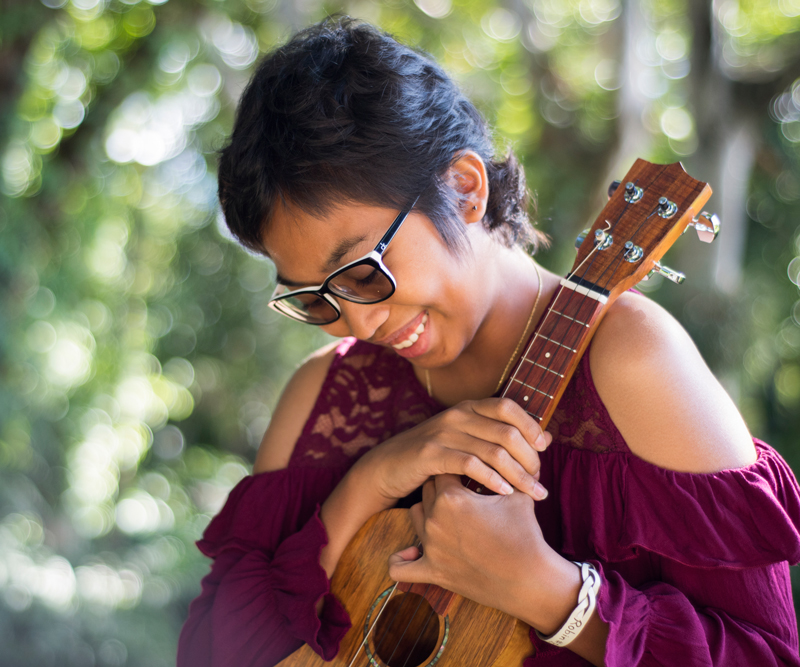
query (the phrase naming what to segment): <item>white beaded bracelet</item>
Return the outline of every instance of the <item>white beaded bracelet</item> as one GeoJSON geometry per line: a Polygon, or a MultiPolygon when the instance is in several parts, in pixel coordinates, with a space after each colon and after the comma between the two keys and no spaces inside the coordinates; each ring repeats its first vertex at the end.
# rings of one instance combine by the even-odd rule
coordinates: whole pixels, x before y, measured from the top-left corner
{"type": "Polygon", "coordinates": [[[572,562],[580,568],[583,582],[579,592],[577,605],[561,628],[551,635],[544,636],[536,629],[536,635],[541,639],[556,646],[566,646],[574,640],[581,632],[594,611],[601,582],[600,575],[591,563],[572,562]]]}

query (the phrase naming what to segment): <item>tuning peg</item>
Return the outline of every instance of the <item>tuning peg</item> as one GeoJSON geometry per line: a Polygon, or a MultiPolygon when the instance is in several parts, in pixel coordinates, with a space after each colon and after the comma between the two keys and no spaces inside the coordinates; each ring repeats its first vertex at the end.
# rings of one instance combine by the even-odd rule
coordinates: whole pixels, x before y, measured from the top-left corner
{"type": "Polygon", "coordinates": [[[577,237],[575,243],[575,249],[579,249],[592,229],[588,228],[581,231],[577,237]]]}
{"type": "Polygon", "coordinates": [[[716,237],[719,232],[720,226],[720,221],[717,214],[710,214],[704,211],[698,217],[693,219],[690,223],[695,229],[701,242],[711,243],[716,237]]]}
{"type": "Polygon", "coordinates": [[[612,199],[611,198],[621,184],[621,181],[617,180],[614,180],[609,186],[607,191],[608,197],[608,199],[612,199]]]}
{"type": "Polygon", "coordinates": [[[653,269],[649,272],[648,278],[654,274],[658,274],[677,284],[682,284],[685,280],[685,274],[662,265],[658,262],[655,262],[653,269]]]}

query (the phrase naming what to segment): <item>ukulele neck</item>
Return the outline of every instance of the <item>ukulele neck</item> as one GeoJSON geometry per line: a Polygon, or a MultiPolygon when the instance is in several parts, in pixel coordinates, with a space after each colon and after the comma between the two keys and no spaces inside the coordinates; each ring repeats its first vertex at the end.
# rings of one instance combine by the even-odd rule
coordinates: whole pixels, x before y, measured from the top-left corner
{"type": "Polygon", "coordinates": [[[531,336],[523,353],[505,384],[501,395],[513,400],[524,409],[545,428],[553,414],[559,400],[578,365],[579,361],[611,300],[611,294],[592,284],[570,276],[562,280],[555,297],[531,336]]]}

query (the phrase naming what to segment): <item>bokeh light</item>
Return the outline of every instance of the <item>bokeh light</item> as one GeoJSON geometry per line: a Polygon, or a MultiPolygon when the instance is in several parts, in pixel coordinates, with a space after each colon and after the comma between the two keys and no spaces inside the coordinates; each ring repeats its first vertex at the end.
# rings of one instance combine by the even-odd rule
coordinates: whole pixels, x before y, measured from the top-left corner
{"type": "Polygon", "coordinates": [[[796,79],[796,38],[800,28],[800,1],[749,2],[726,0],[710,3],[705,14],[686,0],[532,0],[522,3],[428,0],[350,0],[346,3],[275,0],[203,3],[192,0],[42,0],[10,5],[0,26],[0,52],[11,71],[0,131],[0,479],[0,607],[20,631],[0,648],[1,664],[173,665],[177,631],[208,564],[193,545],[232,487],[248,473],[282,387],[303,357],[329,340],[321,331],[284,321],[266,306],[276,278],[272,264],[238,249],[225,229],[215,197],[216,154],[230,129],[237,99],[259,57],[298,27],[336,11],[361,16],[429,52],[451,72],[496,128],[498,151],[514,146],[537,197],[537,222],[554,240],[540,261],[559,274],[570,268],[574,233],[599,210],[608,184],[637,156],[661,162],[684,161],[688,170],[711,183],[723,221],[724,250],[708,250],[685,238],[667,260],[690,275],[681,289],[656,278],[641,287],[680,319],[746,416],[751,431],[776,445],[797,470],[800,462],[795,435],[800,427],[800,170],[800,79],[796,79]]]}

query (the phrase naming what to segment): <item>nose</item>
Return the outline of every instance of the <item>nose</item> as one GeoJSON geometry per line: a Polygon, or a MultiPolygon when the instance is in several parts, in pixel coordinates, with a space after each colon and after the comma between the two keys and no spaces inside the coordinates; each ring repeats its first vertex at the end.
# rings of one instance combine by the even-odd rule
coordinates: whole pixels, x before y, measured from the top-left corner
{"type": "Polygon", "coordinates": [[[368,340],[373,337],[383,323],[388,319],[389,307],[386,302],[382,302],[374,304],[360,304],[347,301],[343,299],[337,299],[341,309],[340,320],[334,324],[344,323],[349,332],[343,335],[351,335],[360,340],[368,340]]]}

